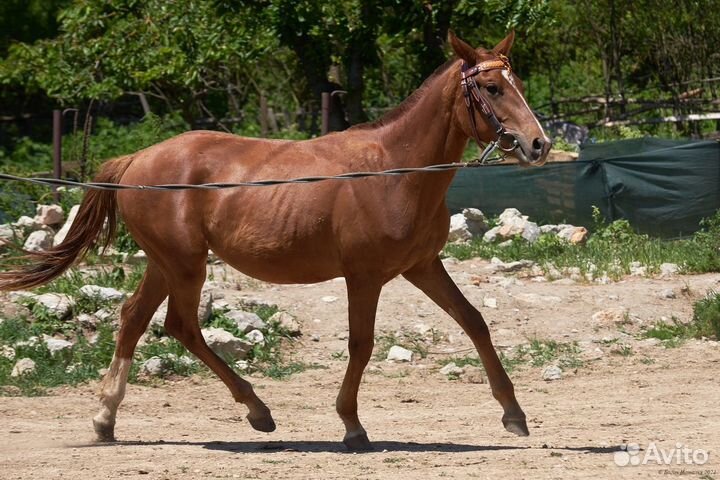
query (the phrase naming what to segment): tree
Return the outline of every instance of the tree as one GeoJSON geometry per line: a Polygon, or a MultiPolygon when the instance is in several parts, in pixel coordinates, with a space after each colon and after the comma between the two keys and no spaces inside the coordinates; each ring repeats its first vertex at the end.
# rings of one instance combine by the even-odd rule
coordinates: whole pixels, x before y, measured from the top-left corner
{"type": "MultiPolygon", "coordinates": [[[[61,14],[60,35],[52,39],[42,40],[32,45],[20,44],[11,47],[9,56],[0,69],[0,77],[39,88],[65,105],[87,99],[113,100],[126,93],[142,94],[163,102],[169,111],[178,110],[190,124],[199,116],[209,116],[217,121],[218,117],[211,108],[218,92],[233,97],[243,89],[236,83],[244,68],[275,47],[272,34],[263,21],[251,20],[245,15],[220,15],[217,9],[223,6],[212,2],[147,0],[142,2],[130,0],[92,0],[73,4],[61,14]]],[[[236,105],[241,106],[243,99],[235,98],[236,105]]],[[[221,105],[218,110],[224,111],[228,105],[221,105]]]]}

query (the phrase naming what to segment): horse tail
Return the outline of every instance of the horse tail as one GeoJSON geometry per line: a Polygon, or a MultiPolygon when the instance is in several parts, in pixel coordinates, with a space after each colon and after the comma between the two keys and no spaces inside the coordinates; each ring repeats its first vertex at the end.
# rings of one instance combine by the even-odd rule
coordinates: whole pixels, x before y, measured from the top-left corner
{"type": "MultiPolygon", "coordinates": [[[[75,261],[85,256],[90,249],[98,242],[106,249],[114,237],[117,225],[117,201],[116,190],[87,190],[77,214],[65,239],[59,244],[45,251],[33,252],[25,252],[22,256],[12,259],[13,263],[18,260],[25,264],[14,266],[12,270],[0,272],[0,291],[4,291],[25,289],[44,284],[56,278],[73,265],[75,261]]],[[[94,182],[117,183],[131,163],[133,156],[123,156],[104,163],[99,172],[94,178],[94,182]]]]}

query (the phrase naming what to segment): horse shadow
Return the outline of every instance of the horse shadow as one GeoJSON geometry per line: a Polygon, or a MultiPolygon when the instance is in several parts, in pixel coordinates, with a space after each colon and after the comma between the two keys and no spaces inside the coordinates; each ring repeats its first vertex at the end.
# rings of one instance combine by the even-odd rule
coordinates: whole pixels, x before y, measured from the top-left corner
{"type": "Polygon", "coordinates": [[[544,445],[540,446],[486,445],[455,443],[428,443],[389,441],[373,441],[373,450],[366,452],[349,452],[341,442],[329,441],[240,441],[236,442],[218,441],[172,441],[159,440],[155,441],[121,441],[109,443],[94,443],[82,445],[73,445],[74,448],[122,447],[141,446],[198,446],[209,450],[233,453],[265,453],[287,452],[310,453],[335,453],[339,454],[393,452],[448,453],[534,450],[563,451],[607,455],[621,450],[621,446],[568,446],[560,447],[544,445]]]}

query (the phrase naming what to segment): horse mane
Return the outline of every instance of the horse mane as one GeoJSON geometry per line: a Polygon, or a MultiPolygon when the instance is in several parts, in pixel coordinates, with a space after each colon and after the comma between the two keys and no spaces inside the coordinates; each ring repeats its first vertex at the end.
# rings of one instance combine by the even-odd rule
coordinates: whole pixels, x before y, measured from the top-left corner
{"type": "MultiPolygon", "coordinates": [[[[392,122],[401,117],[417,103],[425,92],[437,77],[446,72],[458,59],[454,56],[441,65],[428,77],[423,82],[419,87],[397,106],[376,120],[369,122],[358,124],[350,127],[350,130],[362,130],[379,128],[392,122]]],[[[483,48],[477,49],[478,57],[487,56],[489,55],[494,56],[493,52],[483,48]]]]}
{"type": "Polygon", "coordinates": [[[358,124],[351,127],[350,130],[362,130],[379,128],[392,122],[401,117],[417,103],[436,78],[445,72],[457,61],[457,57],[453,57],[437,68],[430,76],[425,79],[419,88],[418,88],[397,106],[376,120],[369,122],[358,124]]]}

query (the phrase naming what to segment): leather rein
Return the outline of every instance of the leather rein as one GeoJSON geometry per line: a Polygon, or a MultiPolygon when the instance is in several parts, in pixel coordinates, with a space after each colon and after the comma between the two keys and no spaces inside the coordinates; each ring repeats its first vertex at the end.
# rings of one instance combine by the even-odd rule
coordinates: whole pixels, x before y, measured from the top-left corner
{"type": "Polygon", "coordinates": [[[497,117],[492,107],[481,91],[474,77],[482,72],[499,69],[506,70],[512,75],[512,70],[508,58],[501,54],[497,54],[498,58],[493,60],[486,60],[471,67],[463,60],[461,72],[461,81],[465,102],[468,112],[473,135],[478,145],[482,146],[484,142],[480,139],[475,116],[476,109],[484,116],[497,135],[497,139],[489,144],[486,148],[497,148],[507,153],[514,151],[518,146],[518,142],[512,134],[508,133],[497,117]]]}

